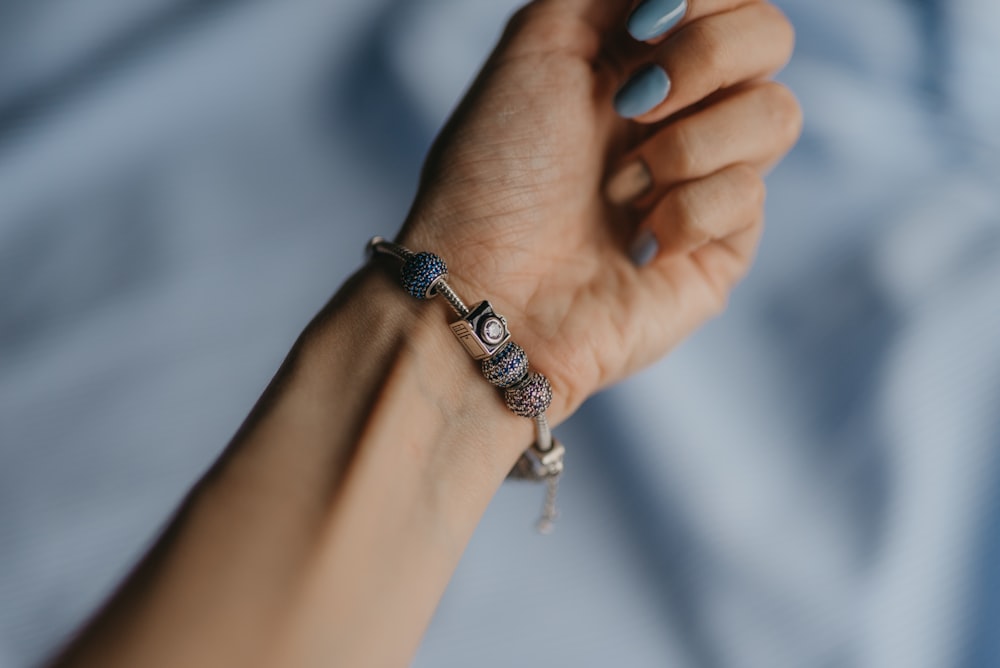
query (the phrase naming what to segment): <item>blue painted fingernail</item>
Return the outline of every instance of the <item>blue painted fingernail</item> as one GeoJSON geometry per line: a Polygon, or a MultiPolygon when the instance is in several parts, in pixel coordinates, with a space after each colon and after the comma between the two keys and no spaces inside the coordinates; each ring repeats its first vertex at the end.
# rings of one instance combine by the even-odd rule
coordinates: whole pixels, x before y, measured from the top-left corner
{"type": "Polygon", "coordinates": [[[644,230],[634,241],[630,249],[630,256],[634,264],[641,267],[649,263],[656,255],[659,249],[659,245],[655,236],[650,230],[644,230]]]}
{"type": "Polygon", "coordinates": [[[657,65],[649,65],[636,72],[619,90],[614,99],[614,106],[619,115],[625,118],[632,118],[646,113],[662,102],[667,96],[671,87],[671,82],[665,70],[657,65]]]}
{"type": "Polygon", "coordinates": [[[648,41],[663,34],[675,26],[682,20],[686,13],[688,5],[687,0],[646,0],[635,9],[627,21],[627,28],[630,34],[638,41],[648,41]]]}

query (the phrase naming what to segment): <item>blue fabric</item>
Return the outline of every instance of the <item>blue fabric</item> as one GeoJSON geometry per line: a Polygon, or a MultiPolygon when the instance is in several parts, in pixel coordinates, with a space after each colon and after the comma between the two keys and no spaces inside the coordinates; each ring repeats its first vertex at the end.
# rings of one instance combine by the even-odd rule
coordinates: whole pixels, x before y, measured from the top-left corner
{"type": "MultiPolygon", "coordinates": [[[[801,144],[770,179],[768,230],[755,269],[731,300],[730,309],[656,367],[589,402],[560,432],[570,451],[559,528],[550,538],[530,533],[542,491],[531,486],[505,486],[470,546],[414,664],[419,667],[516,665],[989,667],[1000,665],[997,547],[1000,542],[1000,309],[1000,93],[993,76],[1000,54],[1000,6],[990,0],[783,0],[798,30],[798,52],[783,78],[800,95],[808,120],[801,144]]],[[[393,230],[406,213],[424,150],[497,35],[514,0],[327,1],[323,0],[33,0],[0,7],[0,667],[37,662],[98,604],[232,434],[308,318],[358,263],[367,237],[393,230]]]]}

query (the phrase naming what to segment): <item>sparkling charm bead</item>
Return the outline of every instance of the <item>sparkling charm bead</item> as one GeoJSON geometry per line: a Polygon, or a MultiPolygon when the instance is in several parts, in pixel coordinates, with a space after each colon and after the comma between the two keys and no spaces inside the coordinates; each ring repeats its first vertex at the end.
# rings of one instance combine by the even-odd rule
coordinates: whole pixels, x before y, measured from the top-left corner
{"type": "Polygon", "coordinates": [[[535,418],[544,413],[551,403],[553,396],[551,385],[546,377],[537,373],[531,373],[521,382],[514,386],[507,389],[505,393],[505,400],[509,409],[517,415],[528,418],[535,418]]]}
{"type": "Polygon", "coordinates": [[[512,340],[500,351],[491,358],[482,361],[482,370],[485,378],[492,384],[500,388],[508,388],[520,382],[528,372],[528,359],[524,350],[512,340]]]}
{"type": "Polygon", "coordinates": [[[418,299],[427,299],[433,297],[433,289],[436,282],[441,279],[447,277],[447,267],[444,261],[434,253],[421,252],[413,255],[406,260],[401,271],[401,279],[403,287],[409,294],[418,299]]]}

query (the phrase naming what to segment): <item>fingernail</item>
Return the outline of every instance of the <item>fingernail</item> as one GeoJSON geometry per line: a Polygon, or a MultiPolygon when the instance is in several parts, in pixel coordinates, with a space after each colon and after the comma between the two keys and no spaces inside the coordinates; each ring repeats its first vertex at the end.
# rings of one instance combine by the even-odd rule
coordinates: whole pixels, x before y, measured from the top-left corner
{"type": "Polygon", "coordinates": [[[630,34],[638,41],[648,41],[663,34],[679,23],[686,14],[688,4],[686,0],[646,0],[635,9],[627,21],[627,28],[630,34]]]}
{"type": "Polygon", "coordinates": [[[642,160],[635,160],[619,170],[608,181],[606,187],[606,196],[611,203],[618,205],[625,204],[647,191],[652,186],[652,179],[648,169],[642,160]]]}
{"type": "Polygon", "coordinates": [[[665,70],[660,66],[651,64],[639,70],[620,88],[614,99],[614,106],[619,115],[625,118],[631,118],[639,116],[651,110],[661,103],[667,96],[671,87],[671,82],[665,70]]]}
{"type": "Polygon", "coordinates": [[[639,234],[633,243],[630,249],[630,256],[634,264],[641,267],[647,264],[656,256],[659,246],[655,236],[651,231],[645,230],[639,234]]]}

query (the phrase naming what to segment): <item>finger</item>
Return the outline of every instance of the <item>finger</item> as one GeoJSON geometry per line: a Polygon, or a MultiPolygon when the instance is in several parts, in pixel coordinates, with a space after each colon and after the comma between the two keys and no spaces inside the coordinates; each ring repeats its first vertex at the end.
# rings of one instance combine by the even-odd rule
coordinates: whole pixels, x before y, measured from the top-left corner
{"type": "Polygon", "coordinates": [[[530,12],[536,7],[561,12],[566,18],[575,17],[582,19],[601,32],[618,31],[623,25],[635,40],[642,41],[654,40],[682,23],[758,0],[631,0],[535,0],[525,5],[524,9],[530,12]]]}
{"type": "Polygon", "coordinates": [[[762,217],[765,194],[763,180],[757,171],[748,165],[742,164],[728,167],[707,177],[676,186],[665,193],[641,225],[632,249],[633,260],[640,265],[661,263],[666,259],[677,255],[690,253],[714,241],[728,238],[746,229],[762,217]]]}
{"type": "Polygon", "coordinates": [[[687,0],[643,0],[636,4],[626,23],[626,27],[629,34],[634,40],[641,42],[650,42],[660,38],[683,21],[688,13],[689,7],[687,0]]]}
{"type": "MultiPolygon", "coordinates": [[[[727,306],[732,289],[745,277],[751,267],[764,230],[763,212],[759,213],[741,228],[725,237],[709,241],[687,254],[660,254],[647,264],[639,268],[639,275],[647,289],[639,294],[646,294],[645,310],[651,313],[664,313],[664,318],[651,317],[650,323],[662,323],[648,334],[650,348],[659,354],[663,352],[663,340],[676,341],[710,318],[721,314],[727,306]]],[[[732,220],[744,220],[738,213],[730,216],[732,220]]],[[[753,175],[752,170],[747,169],[748,176],[753,175]]]]}
{"type": "Polygon", "coordinates": [[[515,14],[514,23],[521,23],[523,17],[544,13],[559,15],[564,20],[580,19],[602,34],[614,39],[623,25],[634,40],[652,42],[666,34],[672,28],[708,15],[728,10],[738,6],[760,0],[631,0],[534,0],[525,4],[515,14]]]}
{"type": "MultiPolygon", "coordinates": [[[[594,62],[598,53],[607,56],[611,53],[620,54],[636,44],[623,28],[636,24],[641,31],[644,24],[654,20],[663,25],[662,34],[686,17],[689,0],[649,0],[642,2],[623,0],[534,0],[525,4],[512,15],[505,30],[503,42],[517,42],[514,51],[562,51],[584,56],[594,62]],[[668,16],[656,16],[659,11],[665,12],[668,16]]],[[[695,6],[731,5],[752,0],[695,0],[695,6]]],[[[694,15],[703,15],[705,10],[699,9],[694,15]]],[[[618,62],[628,62],[617,58],[609,59],[618,62]]]]}
{"type": "Polygon", "coordinates": [[[670,124],[658,131],[622,161],[622,166],[608,181],[605,194],[612,203],[623,204],[647,194],[655,194],[680,182],[703,177],[716,172],[729,165],[744,163],[754,166],[762,172],[787,152],[796,142],[802,127],[802,114],[796,98],[785,86],[774,82],[765,82],[751,85],[700,111],[670,124]]]}
{"type": "Polygon", "coordinates": [[[794,31],[782,12],[769,3],[755,2],[723,13],[712,15],[687,24],[658,47],[653,61],[636,69],[615,95],[614,106],[620,115],[644,123],[658,122],[720,90],[743,82],[771,76],[786,64],[794,48],[794,31]]]}
{"type": "Polygon", "coordinates": [[[756,0],[641,0],[633,2],[634,8],[630,13],[626,25],[627,31],[633,40],[653,44],[659,42],[672,29],[710,15],[729,10],[756,0]]]}
{"type": "Polygon", "coordinates": [[[715,292],[721,296],[727,294],[746,275],[753,263],[764,230],[764,218],[762,213],[750,225],[728,236],[710,242],[692,252],[692,260],[697,264],[715,292]]]}
{"type": "MultiPolygon", "coordinates": [[[[620,30],[620,21],[609,30],[605,23],[604,30],[606,34],[604,48],[599,59],[602,64],[609,65],[617,85],[624,80],[627,74],[650,57],[650,46],[658,44],[668,38],[669,34],[692,22],[748,4],[762,0],[633,0],[624,31],[620,30]]],[[[605,8],[616,3],[602,3],[605,8]]]]}

